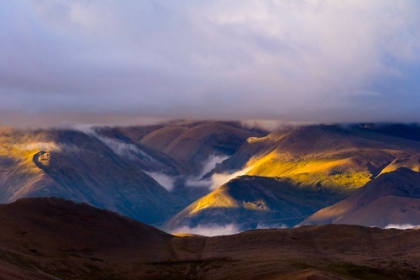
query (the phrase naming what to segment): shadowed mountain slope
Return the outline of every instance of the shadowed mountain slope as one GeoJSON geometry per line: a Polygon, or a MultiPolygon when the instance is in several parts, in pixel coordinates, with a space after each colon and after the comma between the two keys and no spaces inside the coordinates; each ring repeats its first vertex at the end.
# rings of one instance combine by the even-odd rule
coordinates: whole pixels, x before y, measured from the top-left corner
{"type": "Polygon", "coordinates": [[[144,279],[386,279],[418,279],[420,272],[418,261],[420,254],[420,231],[414,230],[404,231],[341,225],[316,226],[277,230],[254,230],[230,236],[208,237],[193,236],[187,237],[175,237],[138,222],[111,212],[97,209],[85,204],[80,204],[55,198],[31,198],[19,200],[8,205],[0,205],[0,274],[2,279],[144,279]]]}
{"type": "Polygon", "coordinates": [[[0,279],[46,279],[116,279],[112,266],[109,262],[113,260],[153,261],[172,257],[170,243],[172,236],[149,226],[109,211],[97,209],[86,204],[79,204],[59,198],[24,198],[10,204],[0,206],[0,273],[0,279]],[[22,278],[17,277],[22,274],[22,278]]]}
{"type": "Polygon", "coordinates": [[[357,224],[369,226],[379,226],[384,227],[389,224],[398,224],[409,223],[415,225],[420,224],[420,173],[418,173],[406,168],[400,168],[392,172],[382,174],[355,192],[346,199],[328,207],[322,209],[305,220],[302,224],[319,224],[336,223],[357,224]]]}
{"type": "MultiPolygon", "coordinates": [[[[30,253],[30,248],[34,247],[43,248],[36,253],[45,255],[69,251],[103,252],[107,254],[117,250],[125,251],[134,246],[138,250],[155,248],[159,250],[161,244],[171,239],[171,235],[165,233],[145,224],[133,220],[110,211],[97,209],[87,204],[74,202],[60,198],[23,198],[10,204],[0,205],[0,214],[2,226],[1,242],[2,246],[12,249],[16,244],[19,251],[19,244],[25,243],[26,250],[30,253]]],[[[144,259],[154,259],[148,250],[143,256],[144,259]]]]}
{"type": "Polygon", "coordinates": [[[343,195],[333,189],[322,189],[314,187],[297,187],[291,180],[283,178],[275,178],[252,176],[240,176],[221,186],[207,195],[199,199],[180,212],[164,225],[164,229],[172,231],[185,226],[189,227],[204,226],[224,226],[228,224],[234,224],[242,230],[251,228],[293,226],[297,224],[305,218],[321,208],[343,199],[343,195]]]}
{"type": "Polygon", "coordinates": [[[141,143],[150,146],[163,152],[181,162],[194,166],[199,165],[210,156],[214,154],[225,155],[233,155],[239,147],[250,137],[265,135],[267,133],[257,130],[252,130],[242,127],[239,123],[229,122],[212,122],[205,121],[201,122],[183,122],[165,126],[155,130],[146,135],[141,139],[141,143]]]}
{"type": "Polygon", "coordinates": [[[0,135],[2,144],[0,148],[0,202],[11,202],[22,197],[56,196],[80,202],[86,202],[97,207],[112,210],[148,223],[161,223],[181,208],[182,201],[169,192],[144,172],[157,170],[171,174],[178,174],[177,167],[168,162],[161,162],[132,143],[126,143],[101,136],[94,131],[85,132],[68,129],[58,129],[31,131],[8,130],[2,129],[0,135]]]}

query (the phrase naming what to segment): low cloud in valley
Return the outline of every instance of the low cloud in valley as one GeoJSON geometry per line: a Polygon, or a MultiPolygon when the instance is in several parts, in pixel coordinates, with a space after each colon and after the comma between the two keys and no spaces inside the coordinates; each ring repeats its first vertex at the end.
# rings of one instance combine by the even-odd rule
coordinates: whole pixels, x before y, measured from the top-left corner
{"type": "Polygon", "coordinates": [[[180,227],[176,229],[171,231],[171,233],[187,233],[199,235],[210,236],[231,235],[240,232],[239,228],[234,224],[227,224],[229,225],[219,226],[205,226],[199,225],[195,227],[190,227],[186,226],[180,227]]]}

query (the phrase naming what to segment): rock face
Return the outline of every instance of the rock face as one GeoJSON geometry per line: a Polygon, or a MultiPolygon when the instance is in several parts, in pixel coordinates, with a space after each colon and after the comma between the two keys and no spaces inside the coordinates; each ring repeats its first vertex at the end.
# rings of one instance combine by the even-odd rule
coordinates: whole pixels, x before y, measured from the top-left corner
{"type": "Polygon", "coordinates": [[[2,279],[144,279],[323,279],[419,279],[420,273],[418,262],[420,255],[420,230],[408,230],[404,231],[343,225],[309,226],[290,229],[254,230],[230,236],[206,237],[200,236],[178,237],[172,236],[147,225],[109,211],[97,209],[86,204],[80,204],[56,198],[25,198],[7,205],[0,205],[0,274],[2,279]]]}
{"type": "Polygon", "coordinates": [[[305,220],[302,224],[327,224],[332,223],[339,224],[355,224],[369,226],[385,227],[390,224],[405,224],[420,225],[420,174],[409,169],[405,168],[400,168],[394,171],[380,175],[355,192],[344,200],[320,210],[305,220]]]}

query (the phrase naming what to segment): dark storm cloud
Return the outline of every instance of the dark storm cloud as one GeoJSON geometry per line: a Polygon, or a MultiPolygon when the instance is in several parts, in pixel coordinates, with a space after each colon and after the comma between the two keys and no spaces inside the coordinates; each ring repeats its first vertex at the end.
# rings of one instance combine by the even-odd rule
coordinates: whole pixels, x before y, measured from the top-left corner
{"type": "Polygon", "coordinates": [[[55,116],[57,120],[83,122],[80,116],[116,116],[120,119],[143,116],[162,118],[275,119],[287,121],[419,121],[420,93],[420,6],[417,1],[372,0],[368,1],[286,1],[158,1],[118,1],[0,0],[0,116],[3,123],[13,123],[14,116],[30,116],[32,122],[39,116],[55,116]]]}

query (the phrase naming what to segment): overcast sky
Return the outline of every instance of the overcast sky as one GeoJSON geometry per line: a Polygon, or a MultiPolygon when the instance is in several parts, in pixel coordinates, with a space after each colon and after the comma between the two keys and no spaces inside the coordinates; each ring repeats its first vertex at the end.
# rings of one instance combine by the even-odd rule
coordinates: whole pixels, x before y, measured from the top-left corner
{"type": "Polygon", "coordinates": [[[237,0],[146,1],[136,0],[113,1],[107,0],[0,0],[0,123],[31,122],[38,120],[85,122],[136,119],[145,116],[149,118],[272,119],[283,121],[324,122],[394,121],[420,122],[420,1],[388,0],[339,0],[311,1],[299,0],[257,1],[237,0]]]}

